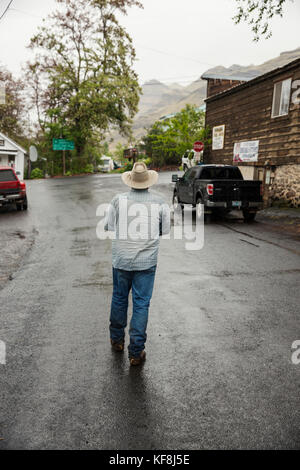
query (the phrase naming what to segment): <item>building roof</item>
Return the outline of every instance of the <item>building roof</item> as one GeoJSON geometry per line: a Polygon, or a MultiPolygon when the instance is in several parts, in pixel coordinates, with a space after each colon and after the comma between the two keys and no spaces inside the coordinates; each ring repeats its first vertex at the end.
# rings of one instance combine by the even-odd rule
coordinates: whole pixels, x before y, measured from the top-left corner
{"type": "Polygon", "coordinates": [[[247,81],[251,80],[256,77],[257,77],[258,73],[254,71],[250,72],[236,72],[232,71],[234,72],[227,74],[229,73],[223,72],[225,73],[211,72],[207,72],[202,75],[201,78],[205,80],[212,79],[218,79],[232,81],[247,81]]]}
{"type": "Polygon", "coordinates": [[[232,87],[224,91],[212,96],[207,98],[204,102],[210,102],[224,97],[225,96],[236,93],[243,89],[251,86],[266,80],[270,78],[293,69],[293,68],[300,67],[300,58],[299,58],[287,64],[279,67],[268,72],[264,74],[258,76],[246,82],[232,87]]]}
{"type": "MultiPolygon", "coordinates": [[[[25,154],[28,152],[22,147],[14,141],[1,132],[0,133],[0,139],[3,139],[8,141],[12,146],[17,147],[15,148],[25,154]]],[[[1,150],[6,150],[4,149],[0,149],[1,150]]]]}

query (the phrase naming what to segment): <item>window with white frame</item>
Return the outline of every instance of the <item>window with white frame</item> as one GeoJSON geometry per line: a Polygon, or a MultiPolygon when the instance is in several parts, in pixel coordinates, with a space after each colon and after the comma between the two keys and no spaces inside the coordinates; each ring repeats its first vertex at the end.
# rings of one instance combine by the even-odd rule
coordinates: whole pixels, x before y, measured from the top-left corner
{"type": "Polygon", "coordinates": [[[272,118],[277,117],[287,115],[289,111],[290,98],[291,92],[291,83],[292,79],[290,78],[285,80],[278,82],[274,84],[273,100],[272,111],[272,118]]]}

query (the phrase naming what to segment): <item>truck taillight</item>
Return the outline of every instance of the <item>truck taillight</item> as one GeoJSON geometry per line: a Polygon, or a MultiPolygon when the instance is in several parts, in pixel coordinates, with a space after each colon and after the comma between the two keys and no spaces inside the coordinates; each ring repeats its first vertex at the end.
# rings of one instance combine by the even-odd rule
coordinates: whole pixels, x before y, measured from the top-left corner
{"type": "Polygon", "coordinates": [[[260,184],[260,195],[263,196],[263,191],[264,193],[263,188],[263,184],[260,184]]]}
{"type": "Polygon", "coordinates": [[[214,185],[212,184],[207,184],[206,188],[207,192],[208,195],[211,196],[213,195],[214,191],[214,185]]]}
{"type": "Polygon", "coordinates": [[[20,190],[21,193],[24,194],[26,193],[26,184],[23,182],[18,181],[18,186],[20,190]]]}

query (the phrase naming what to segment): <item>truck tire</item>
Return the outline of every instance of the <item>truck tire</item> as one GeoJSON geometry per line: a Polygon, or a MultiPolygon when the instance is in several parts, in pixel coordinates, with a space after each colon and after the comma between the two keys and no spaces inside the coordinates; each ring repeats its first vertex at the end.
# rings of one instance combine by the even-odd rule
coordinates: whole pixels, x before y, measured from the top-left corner
{"type": "MultiPolygon", "coordinates": [[[[200,196],[198,196],[196,202],[196,216],[199,220],[201,218],[202,214],[202,212],[200,211],[204,210],[205,212],[205,208],[203,208],[203,202],[200,196]],[[199,204],[202,204],[202,208],[198,207],[201,205],[199,204]]],[[[207,213],[206,215],[204,211],[204,222],[207,223],[211,223],[213,220],[213,214],[211,213],[207,213]]]]}
{"type": "Polygon", "coordinates": [[[195,205],[196,211],[196,218],[199,219],[201,218],[204,210],[203,202],[201,198],[201,197],[198,196],[196,202],[196,207],[195,205]]]}
{"type": "Polygon", "coordinates": [[[21,211],[24,210],[24,211],[28,209],[28,204],[27,197],[25,197],[25,198],[21,203],[17,203],[16,205],[17,211],[21,211]]]}
{"type": "Polygon", "coordinates": [[[256,216],[256,212],[249,212],[249,211],[245,209],[244,211],[243,209],[244,222],[249,223],[253,222],[254,221],[256,216]]]}
{"type": "Polygon", "coordinates": [[[172,201],[173,203],[174,211],[178,211],[179,209],[183,210],[184,207],[183,204],[181,204],[176,191],[175,193],[174,191],[173,197],[173,201],[172,201]]]}
{"type": "Polygon", "coordinates": [[[23,203],[23,209],[25,212],[28,208],[28,201],[26,196],[23,203]]]}

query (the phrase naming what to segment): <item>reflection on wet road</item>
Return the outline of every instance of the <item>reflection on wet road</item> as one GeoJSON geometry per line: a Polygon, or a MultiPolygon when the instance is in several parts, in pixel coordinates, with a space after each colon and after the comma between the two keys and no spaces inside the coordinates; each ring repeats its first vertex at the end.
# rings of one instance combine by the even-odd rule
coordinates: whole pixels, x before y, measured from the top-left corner
{"type": "MultiPolygon", "coordinates": [[[[95,176],[29,182],[29,213],[10,211],[0,213],[0,230],[9,256],[16,256],[10,267],[1,257],[3,282],[0,292],[0,338],[7,346],[7,365],[0,365],[0,437],[0,449],[186,449],[209,448],[299,448],[300,403],[299,392],[300,379],[299,367],[291,363],[291,343],[299,338],[299,261],[300,243],[288,234],[269,229],[262,221],[248,226],[238,219],[212,222],[205,227],[205,245],[201,251],[186,251],[183,240],[162,240],[155,290],[151,307],[147,347],[147,361],[142,369],[130,369],[126,353],[119,355],[111,351],[108,339],[108,320],[112,287],[111,266],[111,242],[97,240],[96,233],[98,204],[109,202],[116,193],[126,191],[119,177],[95,176]]],[[[163,174],[156,189],[170,202],[172,189],[170,174],[163,174]]]]}

